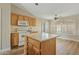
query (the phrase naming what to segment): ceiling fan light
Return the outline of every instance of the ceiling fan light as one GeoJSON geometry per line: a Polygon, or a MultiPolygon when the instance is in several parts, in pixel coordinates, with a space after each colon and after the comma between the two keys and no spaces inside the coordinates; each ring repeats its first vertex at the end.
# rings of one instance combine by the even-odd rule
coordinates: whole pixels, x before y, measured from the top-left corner
{"type": "Polygon", "coordinates": [[[38,4],[39,3],[35,3],[36,7],[38,4]]]}
{"type": "Polygon", "coordinates": [[[54,19],[57,20],[59,18],[55,17],[54,19]]]}

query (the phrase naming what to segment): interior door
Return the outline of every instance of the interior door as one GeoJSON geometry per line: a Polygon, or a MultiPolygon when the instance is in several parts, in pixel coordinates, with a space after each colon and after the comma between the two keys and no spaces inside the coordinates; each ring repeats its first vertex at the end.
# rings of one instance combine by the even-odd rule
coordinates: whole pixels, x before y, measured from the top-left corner
{"type": "Polygon", "coordinates": [[[2,43],[1,38],[1,7],[0,10],[0,53],[1,51],[1,44],[2,46],[1,41],[2,43]]]}

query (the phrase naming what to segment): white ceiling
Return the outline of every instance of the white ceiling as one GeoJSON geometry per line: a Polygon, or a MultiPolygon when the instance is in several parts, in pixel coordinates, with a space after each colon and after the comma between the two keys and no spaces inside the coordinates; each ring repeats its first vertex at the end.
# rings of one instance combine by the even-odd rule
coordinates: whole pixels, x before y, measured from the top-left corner
{"type": "Polygon", "coordinates": [[[35,16],[40,18],[47,19],[53,19],[55,14],[57,14],[57,15],[62,17],[67,16],[79,14],[79,4],[77,3],[68,3],[70,4],[66,3],[39,3],[39,5],[37,6],[33,3],[21,3],[17,4],[14,4],[17,6],[26,10],[27,10],[35,16]]]}

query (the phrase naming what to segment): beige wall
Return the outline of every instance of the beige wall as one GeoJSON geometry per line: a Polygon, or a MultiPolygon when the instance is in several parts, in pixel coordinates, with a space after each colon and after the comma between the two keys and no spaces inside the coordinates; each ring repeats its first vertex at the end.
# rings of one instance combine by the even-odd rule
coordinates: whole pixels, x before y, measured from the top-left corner
{"type": "Polygon", "coordinates": [[[1,43],[2,47],[2,51],[10,50],[10,30],[11,32],[10,27],[10,16],[11,10],[11,6],[12,5],[8,4],[4,3],[6,4],[0,4],[1,12],[1,24],[0,22],[1,26],[1,37],[2,45],[1,43]]]}
{"type": "Polygon", "coordinates": [[[60,18],[58,22],[55,22],[51,21],[51,33],[53,31],[54,33],[57,28],[57,25],[59,25],[63,28],[64,32],[68,33],[72,35],[79,35],[79,15],[72,15],[74,16],[69,16],[60,18]],[[64,24],[61,24],[62,23],[64,24]]]}
{"type": "Polygon", "coordinates": [[[47,21],[49,22],[49,30],[45,32],[54,33],[54,34],[57,34],[58,33],[58,34],[60,33],[63,34],[64,33],[68,34],[68,35],[79,35],[79,15],[73,15],[73,16],[62,17],[62,18],[60,18],[58,21],[53,21],[53,20],[50,20],[50,21],[47,20],[44,20],[44,22],[41,23],[43,23],[47,21]],[[57,30],[58,27],[61,27],[61,32],[59,32],[59,30],[57,30]],[[58,33],[59,32],[59,33],[58,33]]]}
{"type": "Polygon", "coordinates": [[[42,32],[41,28],[42,30],[41,23],[42,25],[42,20],[41,19],[37,19],[36,26],[38,32],[41,33],[42,32]]]}
{"type": "Polygon", "coordinates": [[[1,7],[0,10],[0,52],[1,50],[1,40],[2,42],[1,37],[1,7]]]}
{"type": "MultiPolygon", "coordinates": [[[[72,24],[73,25],[69,27],[68,31],[74,35],[77,35],[78,31],[79,33],[78,27],[79,29],[79,22],[78,24],[79,19],[79,15],[72,15],[74,16],[69,16],[61,18],[60,20],[64,20],[62,22],[67,25],[70,24],[68,25],[72,24]]],[[[79,34],[78,33],[78,35],[79,35],[79,34]]]]}

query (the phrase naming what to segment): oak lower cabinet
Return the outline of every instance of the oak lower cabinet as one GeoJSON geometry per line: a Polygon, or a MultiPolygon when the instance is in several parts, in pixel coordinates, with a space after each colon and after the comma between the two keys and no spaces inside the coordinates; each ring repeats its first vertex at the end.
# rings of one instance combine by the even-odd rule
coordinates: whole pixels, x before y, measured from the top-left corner
{"type": "Polygon", "coordinates": [[[19,33],[11,33],[11,48],[13,49],[14,48],[18,48],[19,37],[19,33]]]}
{"type": "Polygon", "coordinates": [[[54,37],[53,39],[45,41],[41,43],[41,54],[43,55],[47,55],[45,54],[50,55],[55,55],[56,53],[56,39],[54,37]]]}
{"type": "Polygon", "coordinates": [[[28,55],[33,55],[34,53],[33,49],[33,45],[30,43],[28,43],[28,52],[27,50],[28,55]]]}
{"type": "Polygon", "coordinates": [[[35,55],[36,53],[36,55],[40,54],[40,42],[32,39],[30,38],[28,38],[28,52],[27,50],[29,56],[30,55],[35,55]],[[38,50],[38,51],[37,52],[37,50],[38,50]]]}
{"type": "Polygon", "coordinates": [[[28,37],[27,42],[27,47],[28,45],[27,50],[27,55],[55,55],[56,53],[56,38],[54,38],[44,41],[39,41],[32,38],[28,37]]]}

